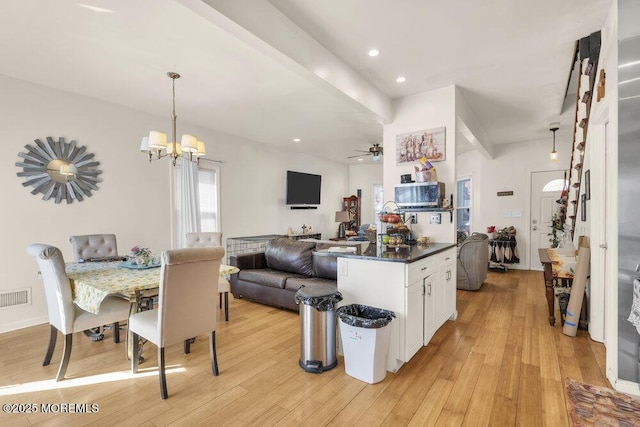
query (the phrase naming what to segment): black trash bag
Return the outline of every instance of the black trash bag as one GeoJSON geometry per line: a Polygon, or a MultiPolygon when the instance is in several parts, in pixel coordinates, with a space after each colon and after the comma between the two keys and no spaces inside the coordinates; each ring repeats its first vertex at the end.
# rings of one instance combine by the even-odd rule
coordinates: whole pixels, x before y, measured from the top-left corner
{"type": "Polygon", "coordinates": [[[394,317],[396,317],[393,311],[378,308],[359,304],[350,305],[339,307],[336,312],[341,321],[351,326],[373,329],[374,328],[381,328],[388,325],[394,317]]]}
{"type": "Polygon", "coordinates": [[[301,304],[309,305],[315,308],[319,311],[329,311],[334,309],[338,302],[343,300],[342,294],[333,287],[321,286],[307,287],[303,286],[295,293],[295,300],[296,304],[301,304]]]}

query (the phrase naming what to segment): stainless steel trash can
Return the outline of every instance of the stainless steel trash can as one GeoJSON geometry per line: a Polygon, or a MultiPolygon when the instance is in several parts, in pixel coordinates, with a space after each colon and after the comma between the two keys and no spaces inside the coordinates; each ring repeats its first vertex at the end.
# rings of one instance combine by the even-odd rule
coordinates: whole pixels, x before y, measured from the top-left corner
{"type": "Polygon", "coordinates": [[[310,373],[321,373],[337,366],[336,349],[336,322],[335,307],[338,302],[342,300],[342,295],[334,287],[326,286],[301,287],[296,293],[294,298],[299,306],[300,322],[300,355],[299,364],[301,368],[310,373]]]}

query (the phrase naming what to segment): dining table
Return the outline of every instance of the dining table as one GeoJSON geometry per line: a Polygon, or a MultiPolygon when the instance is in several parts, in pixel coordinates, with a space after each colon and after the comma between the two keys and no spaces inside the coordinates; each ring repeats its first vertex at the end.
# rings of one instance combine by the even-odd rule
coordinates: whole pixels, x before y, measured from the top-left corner
{"type": "MultiPolygon", "coordinates": [[[[120,261],[82,262],[67,263],[65,269],[70,280],[73,302],[80,308],[88,312],[95,314],[99,313],[102,302],[107,296],[118,296],[128,300],[131,304],[130,315],[143,309],[143,299],[156,296],[160,283],[160,264],[140,266],[134,263],[120,260],[120,261]]],[[[238,267],[220,264],[219,275],[231,275],[239,272],[238,267]]],[[[129,332],[127,335],[127,355],[130,359],[131,352],[129,332]]]]}

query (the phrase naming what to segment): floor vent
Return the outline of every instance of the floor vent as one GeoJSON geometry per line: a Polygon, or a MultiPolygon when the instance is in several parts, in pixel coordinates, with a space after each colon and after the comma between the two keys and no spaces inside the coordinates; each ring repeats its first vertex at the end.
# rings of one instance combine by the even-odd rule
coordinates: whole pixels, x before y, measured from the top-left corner
{"type": "Polygon", "coordinates": [[[27,305],[31,304],[31,288],[26,288],[22,289],[14,290],[10,291],[0,292],[0,309],[12,308],[14,307],[27,305]]]}

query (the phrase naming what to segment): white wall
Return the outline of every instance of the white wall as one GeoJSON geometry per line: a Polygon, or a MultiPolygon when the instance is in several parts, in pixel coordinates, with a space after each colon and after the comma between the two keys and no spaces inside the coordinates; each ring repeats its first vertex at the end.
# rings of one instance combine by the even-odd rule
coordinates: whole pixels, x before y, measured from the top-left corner
{"type": "Polygon", "coordinates": [[[552,135],[549,131],[549,139],[512,144],[498,145],[494,146],[495,159],[488,160],[475,151],[465,153],[457,157],[456,172],[458,177],[472,176],[472,231],[486,233],[487,226],[494,225],[498,229],[512,225],[516,228],[520,264],[513,264],[512,268],[530,268],[531,258],[528,248],[529,243],[530,201],[530,185],[531,173],[535,171],[561,170],[568,167],[570,160],[571,136],[565,133],[556,135],[556,146],[560,156],[557,162],[551,162],[549,156],[552,146],[552,135]],[[522,218],[503,218],[503,211],[522,210],[522,218]],[[512,190],[515,195],[498,197],[496,192],[512,190]]]}
{"type": "Polygon", "coordinates": [[[361,201],[361,225],[376,222],[374,210],[373,189],[373,184],[383,184],[383,167],[381,161],[376,164],[357,164],[349,166],[349,183],[350,193],[344,196],[356,195],[359,188],[362,192],[361,201]]]}
{"type": "MultiPolygon", "coordinates": [[[[455,108],[455,85],[444,88],[398,99],[394,101],[394,119],[391,124],[384,126],[384,183],[385,201],[394,201],[394,185],[400,182],[400,175],[411,173],[415,181],[415,173],[414,164],[418,166],[419,162],[396,165],[396,135],[416,131],[442,127],[446,127],[446,152],[445,161],[431,162],[437,171],[439,181],[445,183],[445,194],[455,194],[455,183],[456,179],[455,168],[456,121],[455,108]]],[[[440,225],[429,224],[430,213],[418,213],[418,224],[411,226],[416,236],[428,236],[435,242],[455,242],[455,222],[450,222],[448,213],[442,213],[442,221],[440,225]]]]}
{"type": "MultiPolygon", "coordinates": [[[[37,264],[26,252],[27,245],[37,242],[52,244],[60,248],[67,260],[72,260],[68,238],[73,234],[116,233],[118,240],[119,253],[125,253],[137,243],[158,252],[171,246],[170,213],[170,163],[166,160],[150,163],[138,150],[141,137],[153,129],[171,131],[169,117],[157,117],[99,101],[0,76],[0,115],[6,119],[0,133],[7,155],[0,162],[0,196],[5,206],[0,212],[0,222],[4,224],[4,244],[0,250],[0,291],[32,287],[33,305],[0,310],[0,332],[46,322],[48,317],[41,282],[36,276],[37,264]],[[15,163],[22,160],[16,154],[25,150],[24,145],[48,136],[63,137],[68,141],[73,139],[93,153],[103,172],[99,190],[83,202],[54,204],[30,193],[31,188],[24,188],[15,163]]],[[[180,118],[178,124],[178,133],[193,133],[208,143],[209,157],[227,161],[221,167],[221,217],[222,231],[226,237],[276,233],[285,234],[289,226],[313,225],[315,230],[326,235],[335,233],[334,213],[341,208],[343,194],[349,193],[348,166],[311,157],[272,150],[263,145],[190,125],[180,118]],[[286,169],[322,174],[322,203],[319,209],[294,211],[284,205],[286,169]]]]}

